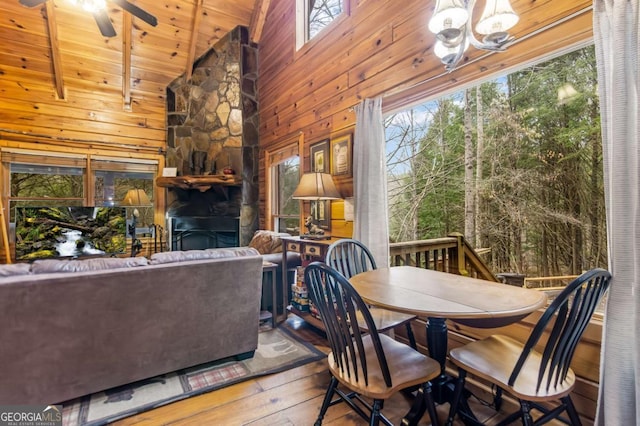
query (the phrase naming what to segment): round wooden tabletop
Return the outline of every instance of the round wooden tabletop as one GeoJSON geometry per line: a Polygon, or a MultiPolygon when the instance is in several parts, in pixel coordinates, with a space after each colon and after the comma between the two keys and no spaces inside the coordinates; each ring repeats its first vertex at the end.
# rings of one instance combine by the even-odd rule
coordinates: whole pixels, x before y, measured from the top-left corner
{"type": "Polygon", "coordinates": [[[497,327],[513,323],[545,305],[547,298],[544,292],[448,273],[407,266],[381,268],[356,275],[349,280],[360,295],[367,303],[392,310],[414,314],[423,317],[447,318],[476,327],[497,327]]]}

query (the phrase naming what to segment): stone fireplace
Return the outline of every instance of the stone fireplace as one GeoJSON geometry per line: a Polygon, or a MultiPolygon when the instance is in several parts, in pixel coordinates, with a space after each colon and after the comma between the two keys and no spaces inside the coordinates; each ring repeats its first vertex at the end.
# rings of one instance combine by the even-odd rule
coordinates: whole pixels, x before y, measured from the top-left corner
{"type": "Polygon", "coordinates": [[[195,233],[202,233],[198,245],[229,246],[229,223],[237,223],[237,245],[248,245],[258,225],[258,110],[257,83],[257,46],[249,42],[248,31],[245,27],[237,27],[194,63],[191,80],[181,76],[167,87],[167,142],[166,165],[177,169],[177,178],[159,178],[163,186],[169,188],[167,201],[169,221],[167,225],[175,244],[172,249],[187,249],[181,232],[189,232],[189,241],[194,241],[195,233]],[[224,227],[225,237],[219,238],[210,231],[220,226],[224,227]],[[184,184],[187,178],[195,178],[196,183],[184,184]]]}

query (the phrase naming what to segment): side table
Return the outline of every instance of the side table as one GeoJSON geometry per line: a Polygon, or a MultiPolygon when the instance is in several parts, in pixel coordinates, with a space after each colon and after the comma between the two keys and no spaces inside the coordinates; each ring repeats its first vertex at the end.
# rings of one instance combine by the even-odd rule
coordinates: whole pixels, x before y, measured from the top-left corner
{"type": "MultiPolygon", "coordinates": [[[[261,311],[260,316],[260,320],[264,320],[269,318],[270,315],[271,319],[272,327],[275,328],[277,323],[276,279],[276,270],[278,265],[274,263],[270,262],[264,261],[262,267],[263,274],[262,276],[263,282],[263,286],[265,281],[265,277],[268,277],[271,285],[271,294],[272,296],[271,311],[261,311]]],[[[263,292],[264,294],[264,287],[263,292]]]]}
{"type": "MultiPolygon", "coordinates": [[[[287,252],[296,252],[300,253],[302,262],[302,269],[312,261],[324,261],[325,256],[328,249],[331,244],[341,239],[333,237],[326,239],[305,239],[297,237],[282,237],[283,251],[283,264],[286,265],[286,260],[287,252]]],[[[324,330],[321,320],[315,317],[309,312],[302,311],[294,306],[290,304],[287,309],[303,319],[308,323],[319,329],[324,330]]],[[[284,291],[288,294],[293,283],[288,283],[287,274],[283,274],[283,284],[284,291]]]]}

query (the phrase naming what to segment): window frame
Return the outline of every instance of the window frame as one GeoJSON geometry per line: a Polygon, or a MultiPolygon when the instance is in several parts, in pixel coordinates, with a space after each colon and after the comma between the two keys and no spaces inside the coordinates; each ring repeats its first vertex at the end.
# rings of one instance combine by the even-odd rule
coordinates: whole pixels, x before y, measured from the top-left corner
{"type": "Polygon", "coordinates": [[[321,29],[312,37],[309,36],[309,15],[308,10],[309,0],[296,0],[296,4],[295,41],[296,51],[300,51],[304,47],[312,45],[327,34],[327,29],[333,27],[347,16],[350,15],[350,0],[340,0],[342,4],[342,12],[329,23],[321,29]]]}
{"type": "Polygon", "coordinates": [[[279,211],[280,206],[279,201],[279,177],[278,168],[280,164],[294,157],[298,157],[298,163],[299,171],[302,171],[302,159],[300,158],[298,144],[296,143],[287,146],[272,153],[266,152],[265,158],[266,172],[266,186],[265,193],[267,201],[265,216],[265,227],[270,230],[279,231],[278,220],[285,218],[297,218],[299,229],[301,226],[301,215],[296,216],[290,215],[281,215],[279,211]]]}
{"type": "MultiPolygon", "coordinates": [[[[65,205],[97,206],[95,197],[96,171],[105,171],[126,172],[150,174],[155,179],[161,166],[160,159],[121,157],[117,156],[95,155],[88,153],[46,152],[10,147],[2,147],[0,161],[3,179],[2,194],[6,215],[6,222],[9,226],[9,240],[11,244],[15,236],[15,223],[12,218],[12,206],[15,201],[37,201],[42,200],[44,205],[58,201],[65,205]],[[12,164],[18,164],[81,169],[83,190],[82,197],[16,197],[11,194],[11,186],[12,164]]],[[[154,194],[147,194],[152,202],[151,206],[145,208],[152,209],[151,216],[155,218],[158,210],[161,206],[157,199],[158,195],[153,190],[154,194]]],[[[136,228],[137,234],[148,232],[145,228],[136,228]]],[[[127,239],[132,238],[127,234],[127,239]]]]}

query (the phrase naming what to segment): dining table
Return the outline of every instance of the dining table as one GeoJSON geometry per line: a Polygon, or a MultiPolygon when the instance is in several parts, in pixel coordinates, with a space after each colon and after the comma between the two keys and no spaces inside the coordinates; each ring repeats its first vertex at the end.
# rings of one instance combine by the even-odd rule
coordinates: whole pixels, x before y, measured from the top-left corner
{"type": "MultiPolygon", "coordinates": [[[[546,305],[547,295],[543,292],[467,276],[410,266],[395,266],[387,268],[380,268],[355,275],[349,280],[365,302],[372,305],[395,311],[413,314],[426,319],[427,348],[431,357],[440,363],[441,369],[440,377],[432,381],[433,396],[437,403],[449,402],[453,389],[453,378],[447,375],[445,370],[448,342],[447,319],[472,327],[481,328],[492,328],[506,326],[522,319],[534,311],[546,305]]],[[[415,424],[424,411],[420,403],[421,398],[416,398],[416,402],[402,424],[415,424]]],[[[468,410],[466,402],[463,409],[468,410]]]]}

